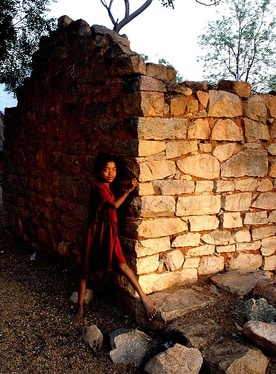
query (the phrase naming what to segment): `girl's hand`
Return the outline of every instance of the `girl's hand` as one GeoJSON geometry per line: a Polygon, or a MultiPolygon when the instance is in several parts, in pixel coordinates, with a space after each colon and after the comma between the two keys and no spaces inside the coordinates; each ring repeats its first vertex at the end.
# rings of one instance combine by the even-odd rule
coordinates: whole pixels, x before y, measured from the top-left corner
{"type": "Polygon", "coordinates": [[[130,192],[134,190],[136,186],[137,188],[138,184],[137,178],[134,178],[130,180],[130,185],[129,190],[130,192]]]}

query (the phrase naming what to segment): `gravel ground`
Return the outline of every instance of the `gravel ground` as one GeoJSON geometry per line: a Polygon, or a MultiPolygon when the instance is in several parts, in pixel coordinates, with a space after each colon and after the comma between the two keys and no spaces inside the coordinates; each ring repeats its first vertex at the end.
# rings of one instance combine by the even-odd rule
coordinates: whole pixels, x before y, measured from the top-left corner
{"type": "MultiPolygon", "coordinates": [[[[67,373],[78,374],[124,373],[135,374],[143,372],[141,368],[120,364],[113,364],[108,355],[110,348],[108,338],[109,333],[119,328],[133,328],[137,327],[132,314],[128,313],[113,300],[103,295],[95,294],[91,305],[85,315],[85,325],[96,324],[104,335],[105,339],[103,347],[98,356],[94,356],[90,348],[86,346],[81,336],[81,332],[74,323],[76,308],[69,300],[70,296],[77,288],[76,274],[56,261],[45,259],[38,255],[35,260],[31,260],[32,253],[26,245],[16,241],[10,233],[3,229],[1,222],[1,201],[0,204],[0,286],[0,374],[50,373],[59,374],[67,373]]],[[[233,321],[229,321],[230,317],[229,309],[232,298],[226,296],[216,305],[186,315],[182,322],[188,321],[196,323],[205,318],[211,318],[224,327],[225,334],[230,335],[236,332],[233,321]]],[[[276,359],[270,357],[271,361],[266,374],[276,373],[276,359]]]]}
{"type": "MultiPolygon", "coordinates": [[[[81,337],[81,331],[74,325],[74,316],[77,308],[69,300],[72,292],[76,290],[76,278],[60,264],[39,258],[34,261],[30,260],[31,253],[14,241],[10,234],[0,228],[1,245],[0,252],[0,282],[1,286],[0,297],[1,302],[0,307],[1,318],[0,323],[0,374],[17,373],[135,373],[139,373],[138,368],[123,365],[113,364],[108,355],[110,349],[107,338],[98,357],[94,356],[90,348],[86,346],[81,337]]],[[[86,312],[85,323],[89,325],[96,324],[105,336],[116,329],[122,327],[129,328],[136,327],[131,316],[127,314],[111,300],[95,295],[91,306],[86,312]]]]}

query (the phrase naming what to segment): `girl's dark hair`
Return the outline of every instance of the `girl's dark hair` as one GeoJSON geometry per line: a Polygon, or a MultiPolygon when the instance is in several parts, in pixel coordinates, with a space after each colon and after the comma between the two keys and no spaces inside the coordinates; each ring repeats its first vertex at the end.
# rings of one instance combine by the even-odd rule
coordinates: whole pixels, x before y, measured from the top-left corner
{"type": "Polygon", "coordinates": [[[118,170],[120,168],[120,164],[119,159],[117,156],[111,154],[105,153],[101,153],[95,158],[94,163],[94,172],[96,176],[99,176],[102,171],[108,162],[114,162],[118,170]]]}

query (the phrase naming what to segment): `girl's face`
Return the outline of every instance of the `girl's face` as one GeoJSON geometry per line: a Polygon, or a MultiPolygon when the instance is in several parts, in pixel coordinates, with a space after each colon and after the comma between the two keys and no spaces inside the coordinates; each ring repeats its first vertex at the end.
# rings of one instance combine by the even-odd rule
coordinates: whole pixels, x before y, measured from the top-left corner
{"type": "Polygon", "coordinates": [[[112,161],[108,162],[107,163],[101,172],[101,174],[100,175],[103,181],[103,182],[108,183],[108,184],[113,182],[116,176],[116,172],[117,172],[116,168],[116,164],[112,161]]]}

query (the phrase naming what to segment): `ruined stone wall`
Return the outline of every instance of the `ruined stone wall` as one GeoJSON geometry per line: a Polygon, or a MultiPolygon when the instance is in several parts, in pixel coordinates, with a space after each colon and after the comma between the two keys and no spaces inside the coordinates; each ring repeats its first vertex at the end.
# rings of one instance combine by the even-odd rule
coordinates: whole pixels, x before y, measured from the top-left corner
{"type": "Polygon", "coordinates": [[[128,202],[128,208],[121,220],[120,230],[126,255],[142,286],[148,293],[174,286],[196,281],[198,277],[234,269],[262,269],[272,271],[276,268],[276,196],[275,192],[276,164],[276,97],[271,95],[250,95],[250,85],[240,82],[223,82],[215,89],[208,88],[206,84],[193,82],[175,83],[175,69],[145,62],[141,56],[131,51],[128,40],[101,26],[90,26],[81,20],[74,22],[66,17],[59,20],[59,29],[49,38],[43,38],[39,51],[34,55],[33,72],[18,95],[18,107],[6,111],[5,147],[6,165],[3,193],[6,226],[29,243],[34,249],[47,251],[76,260],[83,241],[88,212],[89,186],[93,178],[92,165],[97,152],[104,151],[123,156],[130,170],[139,178],[139,190],[128,202]]]}

